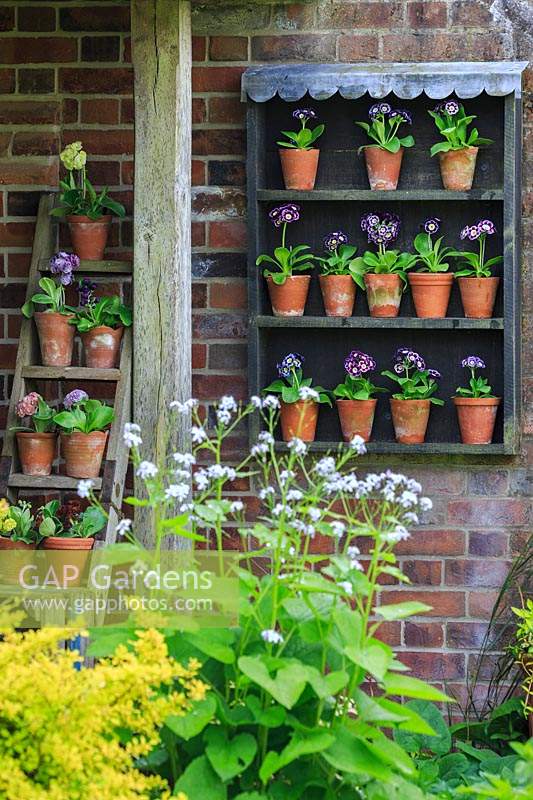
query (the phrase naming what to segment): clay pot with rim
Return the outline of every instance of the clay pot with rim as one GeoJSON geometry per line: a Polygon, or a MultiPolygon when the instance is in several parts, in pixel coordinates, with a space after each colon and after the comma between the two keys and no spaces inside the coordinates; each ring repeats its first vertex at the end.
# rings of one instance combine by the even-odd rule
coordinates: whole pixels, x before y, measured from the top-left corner
{"type": "Polygon", "coordinates": [[[68,223],[72,243],[74,251],[82,260],[93,260],[98,261],[103,259],[111,221],[111,215],[103,215],[99,220],[93,220],[87,216],[79,215],[68,215],[66,219],[68,223]]]}
{"type": "MultiPolygon", "coordinates": [[[[7,559],[2,559],[0,570],[1,577],[0,582],[9,585],[20,585],[20,571],[28,562],[28,556],[21,552],[19,557],[15,553],[7,559]]],[[[14,541],[8,537],[0,536],[0,551],[35,551],[37,545],[33,543],[29,544],[18,541],[14,541]]]]}
{"type": "Polygon", "coordinates": [[[454,396],[453,400],[457,413],[462,443],[467,444],[490,444],[492,441],[498,408],[501,402],[501,398],[478,398],[454,396]]]}
{"type": "Polygon", "coordinates": [[[73,318],[74,314],[65,314],[49,311],[35,312],[34,316],[39,338],[43,366],[67,367],[71,365],[75,332],[75,328],[70,322],[73,318]]]}
{"type": "Polygon", "coordinates": [[[68,434],[61,433],[61,451],[66,463],[66,476],[85,479],[92,478],[98,478],[108,435],[108,431],[93,431],[87,434],[79,431],[74,431],[68,434]]]}
{"type": "Polygon", "coordinates": [[[319,279],[326,315],[336,317],[351,317],[355,301],[356,291],[356,285],[351,275],[320,275],[319,279]]]}
{"type": "Polygon", "coordinates": [[[453,273],[436,273],[410,273],[408,277],[417,317],[438,319],[446,317],[453,281],[453,273]]]}
{"type": "Polygon", "coordinates": [[[74,588],[80,586],[95,541],[94,537],[81,538],[77,537],[57,537],[51,536],[45,538],[42,543],[42,549],[48,551],[54,551],[55,555],[48,557],[52,562],[56,576],[64,581],[61,588],[74,588]]]}
{"type": "Polygon", "coordinates": [[[312,400],[300,400],[293,403],[286,403],[281,400],[281,407],[280,420],[283,440],[287,442],[296,437],[305,442],[311,442],[315,440],[319,408],[319,404],[312,400]]]}
{"type": "Polygon", "coordinates": [[[350,442],[357,435],[361,437],[366,443],[370,440],[374,420],[375,410],[377,402],[376,398],[370,398],[366,400],[336,399],[336,403],[344,442],[350,442]]]}
{"type": "Polygon", "coordinates": [[[430,413],[431,404],[429,399],[408,399],[410,400],[390,398],[390,404],[396,441],[403,444],[419,444],[424,442],[430,413]]]}
{"type": "Polygon", "coordinates": [[[115,329],[108,326],[102,325],[80,334],[84,349],[86,366],[91,368],[110,369],[116,367],[120,348],[120,344],[124,330],[123,325],[115,329]]]}
{"type": "Polygon", "coordinates": [[[383,273],[385,274],[365,273],[364,278],[367,294],[367,299],[371,317],[385,317],[389,318],[398,316],[402,295],[402,281],[398,274],[383,273]]]}
{"type": "Polygon", "coordinates": [[[402,147],[395,153],[394,153],[377,146],[365,146],[364,152],[368,177],[371,190],[384,191],[391,191],[397,188],[403,156],[404,147],[402,147]]]}
{"type": "Polygon", "coordinates": [[[487,319],[492,317],[497,292],[500,280],[500,277],[458,277],[458,281],[465,317],[477,319],[487,319]]]}
{"type": "Polygon", "coordinates": [[[47,476],[51,474],[52,465],[56,456],[57,444],[57,434],[53,432],[17,431],[16,436],[19,458],[23,474],[37,476],[47,476]]]}
{"type": "Polygon", "coordinates": [[[285,282],[279,285],[274,282],[270,276],[267,277],[267,284],[273,312],[274,316],[281,317],[290,317],[303,316],[311,279],[309,275],[294,275],[286,278],[285,282]]]}
{"type": "Polygon", "coordinates": [[[318,166],[320,152],[318,148],[313,148],[306,150],[294,148],[279,148],[279,153],[284,181],[285,189],[308,191],[314,188],[318,166]]]}
{"type": "Polygon", "coordinates": [[[458,150],[451,150],[439,153],[439,161],[442,181],[445,189],[455,191],[469,191],[472,187],[478,151],[478,147],[466,147],[458,150]]]}

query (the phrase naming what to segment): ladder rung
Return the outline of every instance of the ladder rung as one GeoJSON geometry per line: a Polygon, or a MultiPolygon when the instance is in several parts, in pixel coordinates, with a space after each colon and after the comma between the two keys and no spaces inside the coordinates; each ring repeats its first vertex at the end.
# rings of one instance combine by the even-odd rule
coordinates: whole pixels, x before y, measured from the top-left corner
{"type": "Polygon", "coordinates": [[[121,376],[121,369],[100,369],[84,367],[60,367],[38,366],[26,366],[22,368],[22,377],[27,378],[57,380],[88,380],[118,382],[121,376]]]}
{"type": "MultiPolygon", "coordinates": [[[[124,260],[105,260],[99,261],[85,260],[81,260],[76,274],[87,273],[99,273],[132,274],[132,262],[124,260]]],[[[49,272],[49,259],[44,259],[39,262],[39,270],[42,272],[49,272]]]]}
{"type": "MultiPolygon", "coordinates": [[[[12,473],[8,479],[8,485],[12,487],[32,489],[76,489],[81,479],[69,477],[64,475],[53,474],[48,476],[33,476],[20,473],[12,473]]],[[[102,482],[101,478],[93,479],[93,488],[98,490],[101,489],[102,482]]]]}

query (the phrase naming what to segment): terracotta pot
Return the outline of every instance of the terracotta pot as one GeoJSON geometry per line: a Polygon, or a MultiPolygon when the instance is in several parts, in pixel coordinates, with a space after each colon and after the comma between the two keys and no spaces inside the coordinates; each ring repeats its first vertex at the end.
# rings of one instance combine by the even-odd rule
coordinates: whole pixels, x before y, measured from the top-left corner
{"type": "Polygon", "coordinates": [[[351,275],[320,275],[319,281],[326,313],[327,316],[350,317],[352,314],[355,300],[356,290],[356,285],[351,275]]]}
{"type": "Polygon", "coordinates": [[[403,155],[404,148],[401,146],[397,153],[392,153],[378,146],[369,146],[364,148],[364,152],[369,182],[371,190],[387,191],[396,189],[398,183],[403,155]]]}
{"type": "Polygon", "coordinates": [[[20,585],[20,572],[29,561],[28,555],[23,552],[17,555],[17,551],[36,551],[36,544],[27,544],[22,542],[14,541],[7,537],[0,537],[0,551],[13,551],[10,556],[0,559],[0,582],[9,585],[20,585]]]}
{"type": "Polygon", "coordinates": [[[320,151],[316,148],[305,150],[290,148],[280,148],[279,152],[284,181],[286,189],[301,190],[313,190],[315,183],[320,151]]]}
{"type": "Polygon", "coordinates": [[[62,314],[55,312],[48,311],[44,312],[35,312],[34,316],[39,338],[43,366],[52,366],[63,367],[71,365],[75,332],[75,327],[68,321],[74,318],[72,314],[62,314]]]}
{"type": "Polygon", "coordinates": [[[280,417],[282,433],[282,437],[285,442],[290,441],[293,437],[297,437],[306,442],[311,442],[315,439],[319,408],[319,404],[312,400],[301,400],[294,403],[289,403],[281,402],[281,412],[280,417]]]}
{"type": "Polygon", "coordinates": [[[366,273],[364,278],[367,294],[367,299],[371,317],[394,317],[398,316],[402,293],[402,284],[400,276],[396,274],[382,274],[366,273]]]}
{"type": "Polygon", "coordinates": [[[407,400],[390,398],[390,404],[396,441],[403,444],[416,444],[423,443],[425,438],[429,417],[431,404],[429,400],[407,400]]]}
{"type": "Polygon", "coordinates": [[[120,345],[124,330],[122,326],[116,329],[106,326],[99,326],[81,334],[85,355],[85,360],[86,366],[91,368],[110,369],[114,368],[117,363],[120,345]]]}
{"type": "Polygon", "coordinates": [[[357,435],[362,437],[366,443],[370,440],[374,420],[375,410],[377,402],[375,398],[364,400],[337,399],[336,403],[344,441],[349,442],[357,435]]]}
{"type": "Polygon", "coordinates": [[[63,588],[74,588],[80,586],[90,557],[90,551],[94,548],[94,537],[84,538],[52,537],[44,538],[41,548],[47,551],[55,551],[48,558],[52,565],[59,584],[63,588]]]}
{"type": "Polygon", "coordinates": [[[267,283],[274,316],[283,317],[288,317],[303,316],[311,279],[309,275],[289,276],[281,286],[274,283],[271,277],[267,277],[267,283]]]}
{"type": "Polygon", "coordinates": [[[500,280],[500,277],[458,277],[458,281],[465,317],[470,318],[483,319],[492,317],[497,292],[500,280]]]}
{"type": "Polygon", "coordinates": [[[75,431],[69,434],[61,433],[61,450],[66,463],[66,476],[85,479],[98,477],[108,434],[108,431],[94,431],[88,434],[75,431]]]}
{"type": "Polygon", "coordinates": [[[18,541],[14,541],[7,537],[0,536],[0,550],[36,550],[36,544],[27,544],[23,542],[18,541]]]}
{"type": "Polygon", "coordinates": [[[91,220],[89,217],[81,215],[70,215],[66,217],[69,227],[73,248],[76,254],[83,260],[102,260],[106,246],[111,220],[111,215],[105,215],[97,220],[91,220]]]}
{"type": "Polygon", "coordinates": [[[37,476],[47,476],[51,474],[52,464],[56,456],[57,442],[57,434],[52,432],[42,433],[31,431],[26,432],[17,432],[16,437],[19,457],[23,474],[37,476]]]}
{"type": "Polygon", "coordinates": [[[443,184],[445,189],[455,191],[469,191],[472,187],[478,150],[480,148],[474,147],[466,147],[459,150],[453,150],[439,153],[440,170],[443,184]]]}
{"type": "Polygon", "coordinates": [[[456,396],[452,398],[456,408],[461,436],[463,444],[488,444],[492,441],[496,417],[501,398],[476,398],[456,396]]]}
{"type": "Polygon", "coordinates": [[[449,302],[453,280],[453,273],[410,273],[408,277],[417,316],[421,318],[445,318],[449,302]]]}

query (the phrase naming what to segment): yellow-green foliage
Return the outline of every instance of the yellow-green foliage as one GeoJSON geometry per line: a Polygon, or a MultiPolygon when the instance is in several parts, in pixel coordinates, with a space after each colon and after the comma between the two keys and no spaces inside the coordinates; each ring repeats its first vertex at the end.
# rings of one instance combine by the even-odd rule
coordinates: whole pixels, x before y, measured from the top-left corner
{"type": "Polygon", "coordinates": [[[155,629],[139,633],[131,651],[120,645],[112,658],[102,660],[92,669],[74,669],[80,654],[63,650],[58,643],[73,633],[58,628],[23,633],[7,632],[0,648],[0,800],[138,800],[142,798],[167,798],[170,794],[167,784],[159,778],[145,776],[134,768],[135,759],[148,753],[159,740],[159,727],[169,714],[186,714],[193,701],[203,699],[207,687],[196,678],[199,664],[191,660],[187,669],[169,658],[163,637],[155,629]]]}

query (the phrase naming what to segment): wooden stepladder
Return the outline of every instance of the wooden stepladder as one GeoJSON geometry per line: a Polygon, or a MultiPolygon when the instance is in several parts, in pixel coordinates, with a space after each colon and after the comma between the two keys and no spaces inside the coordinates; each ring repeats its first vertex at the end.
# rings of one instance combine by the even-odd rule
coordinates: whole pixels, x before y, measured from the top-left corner
{"type": "MultiPolygon", "coordinates": [[[[132,342],[130,329],[126,329],[123,339],[119,367],[115,369],[96,369],[84,367],[49,367],[40,365],[40,349],[34,320],[23,318],[0,465],[0,496],[16,501],[20,491],[75,491],[80,480],[63,475],[58,471],[48,476],[30,476],[22,474],[18,457],[15,432],[9,429],[21,423],[16,414],[16,405],[28,392],[34,390],[36,382],[50,381],[65,382],[110,382],[115,384],[114,408],[115,416],[109,435],[102,476],[94,480],[93,485],[109,515],[102,543],[112,544],[116,537],[117,512],[120,508],[128,462],[128,451],[121,441],[124,424],[130,420],[131,408],[132,342]]],[[[54,205],[56,195],[48,194],[41,197],[36,224],[26,298],[28,301],[37,290],[40,277],[49,270],[49,260],[55,249],[55,229],[50,212],[54,205]]],[[[82,277],[87,275],[96,280],[110,277],[131,281],[132,267],[129,261],[82,261],[76,275],[82,277]]]]}

